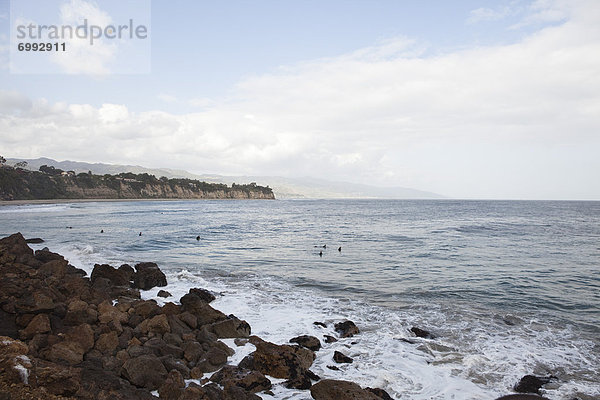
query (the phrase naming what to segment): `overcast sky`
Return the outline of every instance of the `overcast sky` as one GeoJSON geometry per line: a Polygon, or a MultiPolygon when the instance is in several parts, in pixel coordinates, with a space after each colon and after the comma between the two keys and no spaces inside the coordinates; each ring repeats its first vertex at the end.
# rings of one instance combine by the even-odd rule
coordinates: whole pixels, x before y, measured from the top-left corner
{"type": "MultiPolygon", "coordinates": [[[[0,156],[19,158],[49,157],[60,160],[116,163],[185,169],[192,172],[243,175],[307,176],[383,186],[404,186],[461,198],[558,199],[600,199],[600,0],[422,1],[196,1],[152,1],[151,73],[127,75],[111,73],[110,61],[122,50],[117,46],[98,46],[98,54],[67,58],[56,64],[61,74],[12,74],[9,67],[10,6],[7,0],[0,0],[0,156]]],[[[77,16],[84,10],[95,18],[116,19],[101,1],[65,0],[63,6],[77,16]]]]}

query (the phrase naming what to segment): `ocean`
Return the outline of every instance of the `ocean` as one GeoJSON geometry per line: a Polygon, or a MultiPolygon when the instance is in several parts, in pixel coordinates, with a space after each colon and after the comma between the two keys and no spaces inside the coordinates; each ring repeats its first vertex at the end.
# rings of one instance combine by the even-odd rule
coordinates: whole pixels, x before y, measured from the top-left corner
{"type": "MultiPolygon", "coordinates": [[[[212,306],[249,322],[255,335],[279,344],[295,336],[333,334],[333,323],[349,318],[357,324],[362,334],[324,346],[311,369],[323,378],[352,380],[364,386],[385,388],[396,399],[491,399],[512,392],[512,387],[526,374],[557,377],[543,390],[548,399],[600,399],[600,202],[532,201],[390,200],[328,200],[222,201],[158,201],[94,202],[0,207],[0,235],[22,232],[26,238],[41,237],[46,243],[31,245],[35,250],[44,247],[64,255],[72,265],[90,271],[95,263],[132,264],[143,261],[157,262],[169,281],[167,289],[177,299],[193,287],[203,287],[220,294],[212,306]],[[335,349],[355,359],[352,364],[338,364],[339,372],[329,369],[335,349]],[[414,326],[433,332],[435,339],[418,339],[408,330],[414,326]],[[327,329],[316,325],[315,320],[327,324],[327,329]]],[[[288,390],[275,385],[275,399],[310,399],[309,392],[288,390]]],[[[249,350],[249,345],[237,348],[232,362],[240,360],[249,350]]],[[[157,288],[141,294],[163,303],[157,288]]]]}

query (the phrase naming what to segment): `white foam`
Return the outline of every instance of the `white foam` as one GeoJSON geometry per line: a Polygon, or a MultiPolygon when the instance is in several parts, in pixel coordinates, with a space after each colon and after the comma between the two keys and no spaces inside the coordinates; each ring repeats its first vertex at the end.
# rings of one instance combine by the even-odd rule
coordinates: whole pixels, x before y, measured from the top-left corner
{"type": "Polygon", "coordinates": [[[72,206],[69,204],[48,204],[44,205],[9,205],[0,207],[0,214],[27,213],[37,213],[62,212],[67,210],[72,206]]]}

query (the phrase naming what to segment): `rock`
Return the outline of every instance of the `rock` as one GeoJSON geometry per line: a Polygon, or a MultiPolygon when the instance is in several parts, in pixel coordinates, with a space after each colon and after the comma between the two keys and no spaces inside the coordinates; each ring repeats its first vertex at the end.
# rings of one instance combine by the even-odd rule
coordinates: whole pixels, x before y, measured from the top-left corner
{"type": "Polygon", "coordinates": [[[28,339],[32,338],[35,334],[50,332],[51,328],[50,320],[47,314],[37,314],[29,323],[26,328],[21,331],[21,337],[24,339],[28,339]]]}
{"type": "Polygon", "coordinates": [[[151,390],[156,390],[163,384],[167,377],[167,371],[159,359],[153,355],[144,355],[131,359],[125,362],[121,370],[121,375],[134,385],[151,390]]]}
{"type": "Polygon", "coordinates": [[[54,276],[54,277],[63,278],[66,274],[68,262],[65,260],[53,260],[47,262],[42,265],[38,268],[39,273],[47,277],[54,276]]]}
{"type": "Polygon", "coordinates": [[[239,347],[243,347],[244,346],[249,342],[248,338],[235,338],[234,340],[234,344],[239,347]]]}
{"type": "Polygon", "coordinates": [[[193,294],[195,295],[207,303],[209,303],[215,300],[215,296],[209,291],[205,289],[197,288],[193,288],[188,291],[189,294],[193,294]]]}
{"type": "Polygon", "coordinates": [[[123,271],[115,268],[107,264],[96,264],[93,269],[90,280],[91,280],[92,285],[96,283],[99,278],[104,278],[109,280],[113,286],[129,286],[130,284],[127,274],[123,271]]]}
{"type": "Polygon", "coordinates": [[[373,388],[367,387],[366,390],[374,394],[380,398],[380,399],[387,400],[393,400],[393,399],[385,390],[378,388],[373,388]]]}
{"type": "Polygon", "coordinates": [[[29,357],[27,356],[29,349],[25,343],[5,336],[0,336],[0,373],[9,383],[21,383],[28,384],[29,382],[30,371],[32,366],[29,357]]]}
{"type": "Polygon", "coordinates": [[[65,325],[75,325],[88,324],[92,325],[97,321],[98,317],[97,311],[92,308],[89,304],[84,301],[80,300],[74,300],[67,304],[67,312],[64,321],[65,325]]]}
{"type": "Polygon", "coordinates": [[[222,369],[211,376],[210,380],[224,387],[226,387],[231,385],[238,386],[252,393],[256,393],[262,391],[270,389],[272,385],[270,380],[258,371],[254,371],[241,368],[236,366],[226,365],[222,369]]]}
{"type": "Polygon", "coordinates": [[[183,360],[174,358],[173,356],[164,356],[159,358],[166,369],[170,371],[176,370],[180,372],[184,379],[190,379],[190,370],[183,360]]]}
{"type": "Polygon", "coordinates": [[[57,253],[52,252],[46,247],[38,251],[37,249],[35,252],[35,259],[44,263],[54,260],[64,260],[63,256],[57,253]]]}
{"type": "Polygon", "coordinates": [[[117,269],[120,271],[124,274],[129,282],[131,282],[135,273],[135,270],[131,266],[127,264],[123,264],[117,269]]]}
{"type": "Polygon", "coordinates": [[[6,312],[0,308],[0,336],[7,336],[17,340],[18,336],[18,329],[16,324],[15,315],[10,313],[6,312]]]}
{"type": "Polygon", "coordinates": [[[300,345],[313,351],[317,351],[320,350],[321,346],[319,339],[313,336],[304,335],[302,336],[295,337],[291,339],[290,340],[291,343],[296,343],[300,345]]]}
{"type": "Polygon", "coordinates": [[[65,336],[67,341],[71,341],[79,344],[82,349],[84,353],[90,350],[94,347],[94,333],[90,325],[86,324],[81,325],[70,328],[65,336]]]}
{"type": "Polygon", "coordinates": [[[163,334],[171,331],[171,330],[167,316],[163,314],[154,316],[150,319],[147,319],[140,323],[136,329],[140,329],[141,332],[145,334],[151,332],[163,334]]]}
{"type": "Polygon", "coordinates": [[[552,376],[546,377],[539,377],[531,375],[526,375],[515,385],[514,390],[520,393],[533,393],[540,394],[539,389],[544,385],[550,382],[553,377],[552,376]]]}
{"type": "Polygon", "coordinates": [[[119,311],[117,307],[113,306],[111,301],[106,300],[98,305],[97,309],[99,322],[105,324],[114,321],[124,324],[128,322],[128,315],[124,312],[119,311]]]}
{"type": "Polygon", "coordinates": [[[418,337],[430,339],[434,339],[436,337],[429,332],[429,331],[421,329],[417,327],[413,327],[409,330],[412,332],[418,337]]]}
{"type": "Polygon", "coordinates": [[[207,352],[203,354],[201,358],[197,362],[195,367],[199,369],[204,372],[212,372],[216,371],[226,364],[228,357],[228,353],[224,350],[216,346],[210,348],[207,352]]]}
{"type": "Polygon", "coordinates": [[[167,378],[161,386],[159,387],[158,392],[161,399],[170,400],[177,400],[183,393],[186,385],[183,377],[180,372],[176,370],[171,370],[168,375],[167,378]]]}
{"type": "Polygon", "coordinates": [[[1,239],[0,240],[0,262],[12,262],[16,260],[20,257],[33,255],[33,251],[27,244],[24,238],[21,233],[17,233],[1,239]]]}
{"type": "Polygon", "coordinates": [[[336,366],[331,365],[327,365],[327,369],[328,368],[332,370],[339,371],[341,370],[336,366]]]}
{"type": "Polygon", "coordinates": [[[52,345],[46,356],[47,359],[56,363],[62,363],[70,365],[75,365],[81,363],[83,360],[83,356],[85,352],[81,345],[79,343],[71,341],[64,341],[52,345]]]}
{"type": "Polygon", "coordinates": [[[167,298],[172,296],[170,292],[163,290],[159,290],[159,292],[157,294],[158,297],[167,298]]]}
{"type": "Polygon", "coordinates": [[[111,354],[115,351],[119,344],[119,341],[117,333],[118,332],[112,331],[107,333],[101,334],[96,342],[95,347],[96,349],[104,354],[111,354]]]}
{"type": "Polygon", "coordinates": [[[167,286],[167,282],[165,274],[161,271],[156,263],[148,262],[140,263],[135,266],[136,271],[134,275],[134,286],[140,289],[144,290],[148,290],[154,287],[158,286],[162,287],[167,286]]]}
{"type": "Polygon", "coordinates": [[[219,338],[245,338],[249,337],[251,332],[251,328],[249,324],[245,321],[240,320],[236,317],[230,316],[228,319],[211,324],[208,329],[212,332],[219,338]]]}
{"type": "Polygon", "coordinates": [[[318,400],[381,400],[381,398],[369,391],[361,388],[358,384],[346,381],[326,379],[319,382],[312,386],[310,390],[313,399],[318,400]]]}
{"type": "Polygon", "coordinates": [[[341,338],[351,337],[359,333],[359,329],[358,328],[352,321],[348,320],[341,322],[334,325],[335,330],[339,333],[341,338]]]}
{"type": "Polygon", "coordinates": [[[31,294],[26,293],[18,300],[15,307],[18,312],[23,314],[26,313],[36,314],[39,313],[47,313],[52,311],[55,306],[54,302],[51,297],[45,294],[40,291],[36,291],[31,294]]]}
{"type": "Polygon", "coordinates": [[[134,309],[134,313],[140,316],[144,319],[150,318],[156,315],[160,314],[161,310],[156,301],[152,300],[145,301],[140,301],[135,303],[133,307],[134,309]]]}
{"type": "Polygon", "coordinates": [[[260,397],[252,393],[246,391],[242,388],[237,386],[226,386],[223,391],[223,400],[262,400],[260,397]]]}
{"type": "Polygon", "coordinates": [[[536,395],[524,394],[512,394],[510,395],[502,396],[502,397],[495,399],[498,400],[548,400],[547,398],[536,395]]]}
{"type": "Polygon", "coordinates": [[[333,343],[338,341],[335,337],[328,335],[324,335],[325,341],[325,343],[333,343]]]}
{"type": "Polygon", "coordinates": [[[354,360],[350,357],[349,357],[338,351],[335,351],[334,353],[333,360],[338,363],[352,363],[353,361],[354,360]]]}
{"type": "Polygon", "coordinates": [[[316,321],[312,323],[317,326],[319,326],[325,328],[327,328],[327,325],[325,323],[316,321]]]}
{"type": "Polygon", "coordinates": [[[79,391],[81,384],[79,370],[52,363],[44,362],[39,362],[35,369],[35,376],[36,384],[42,387],[48,392],[54,395],[67,396],[72,396],[79,391]]]}
{"type": "Polygon", "coordinates": [[[35,244],[44,243],[44,240],[40,238],[29,238],[31,239],[26,239],[26,243],[31,244],[35,244]]]}

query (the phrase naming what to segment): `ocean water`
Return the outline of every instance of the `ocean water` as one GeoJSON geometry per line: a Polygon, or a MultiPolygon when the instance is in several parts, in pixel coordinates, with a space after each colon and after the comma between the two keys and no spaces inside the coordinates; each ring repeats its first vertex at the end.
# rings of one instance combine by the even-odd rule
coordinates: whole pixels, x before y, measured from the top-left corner
{"type": "MultiPolygon", "coordinates": [[[[548,399],[600,399],[600,202],[316,200],[283,201],[186,201],[104,202],[0,207],[0,235],[22,232],[25,237],[42,237],[46,242],[32,248],[47,247],[66,256],[73,265],[91,271],[95,263],[123,264],[154,260],[168,276],[169,290],[177,299],[191,287],[204,287],[220,294],[212,306],[248,321],[257,336],[282,344],[295,336],[333,334],[333,323],[350,318],[361,328],[361,335],[323,346],[312,369],[323,378],[354,380],[363,386],[382,387],[397,399],[491,399],[510,392],[523,374],[552,375],[557,378],[543,390],[548,399]],[[340,372],[329,369],[335,349],[353,357],[353,364],[338,364],[340,372]],[[409,330],[413,325],[428,330],[437,337],[433,340],[415,338],[409,330]],[[312,324],[316,321],[327,323],[327,329],[312,324]]],[[[311,399],[307,391],[291,391],[275,385],[275,399],[311,399]]],[[[235,362],[253,349],[251,344],[236,348],[235,362]]],[[[144,298],[155,298],[158,288],[143,293],[144,298]]]]}

